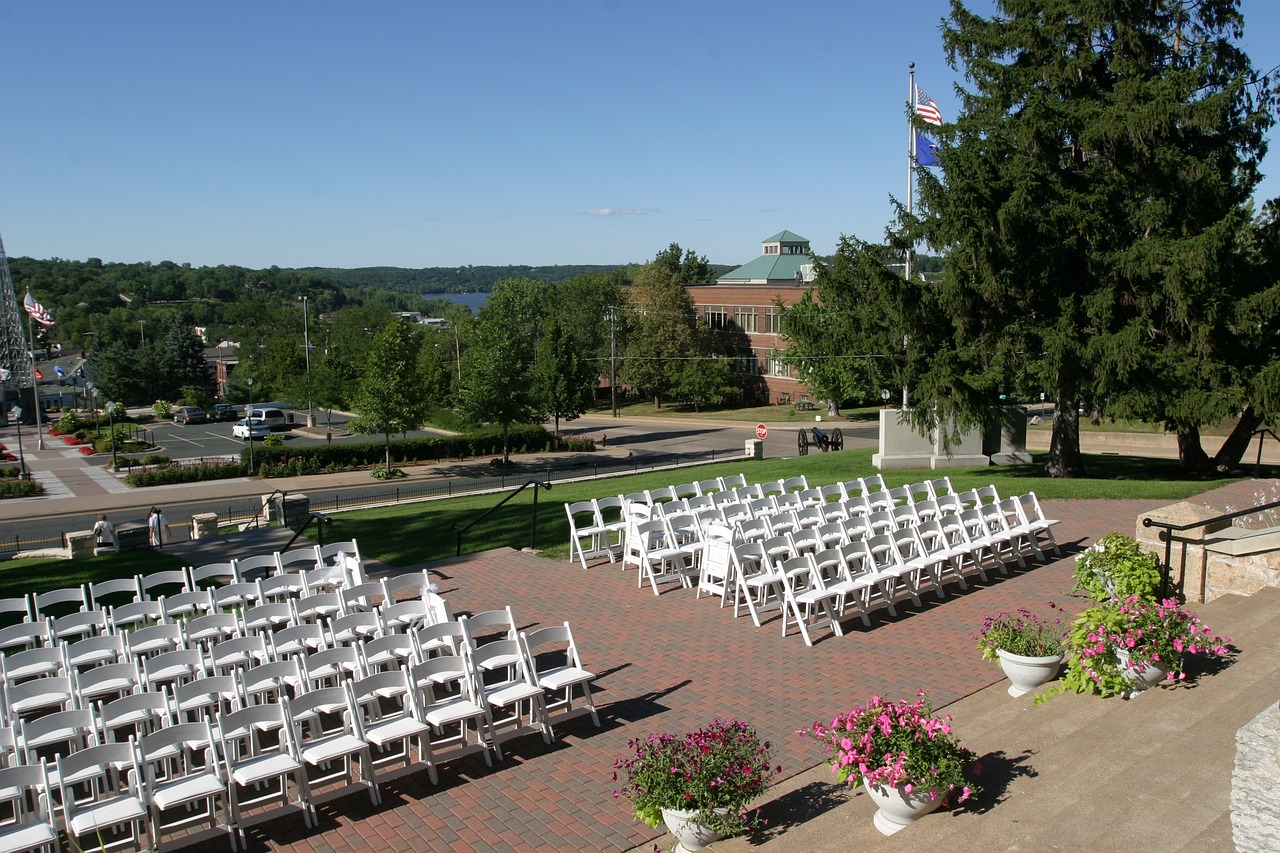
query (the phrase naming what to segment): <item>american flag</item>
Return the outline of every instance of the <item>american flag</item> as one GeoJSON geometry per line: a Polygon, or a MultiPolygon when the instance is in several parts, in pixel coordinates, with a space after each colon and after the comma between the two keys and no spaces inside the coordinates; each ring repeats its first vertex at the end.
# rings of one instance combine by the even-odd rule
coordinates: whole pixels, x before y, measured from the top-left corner
{"type": "Polygon", "coordinates": [[[33,298],[28,290],[24,299],[24,308],[34,321],[46,327],[54,325],[54,321],[46,308],[33,298]]]}
{"type": "Polygon", "coordinates": [[[942,122],[941,113],[935,102],[930,98],[922,88],[917,87],[916,94],[916,101],[915,110],[920,119],[929,124],[941,126],[942,122]]]}

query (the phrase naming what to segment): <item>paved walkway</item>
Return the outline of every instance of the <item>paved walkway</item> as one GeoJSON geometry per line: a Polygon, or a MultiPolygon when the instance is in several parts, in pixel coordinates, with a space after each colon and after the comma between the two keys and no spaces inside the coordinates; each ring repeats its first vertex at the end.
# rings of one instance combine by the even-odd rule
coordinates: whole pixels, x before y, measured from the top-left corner
{"type": "MultiPolygon", "coordinates": [[[[980,660],[971,638],[987,612],[1065,599],[1075,552],[1115,528],[1130,533],[1139,514],[1158,505],[1147,501],[1046,502],[1046,512],[1063,520],[1057,530],[1064,557],[904,610],[894,620],[880,614],[869,629],[852,619],[843,638],[824,633],[812,649],[795,632],[784,638],[776,615],[760,629],[684,589],[657,596],[636,588],[634,575],[604,561],[586,569],[513,551],[494,551],[432,565],[442,590],[460,613],[511,604],[522,628],[570,620],[587,664],[600,675],[598,698],[603,728],[584,718],[558,726],[556,743],[548,747],[536,736],[508,742],[506,761],[490,769],[474,758],[441,767],[438,787],[417,771],[384,784],[384,806],[375,809],[361,790],[322,803],[319,831],[306,832],[300,816],[274,819],[249,829],[250,850],[324,851],[409,850],[489,851],[651,849],[659,834],[632,820],[626,801],[613,798],[612,762],[627,752],[627,739],[661,731],[685,731],[721,715],[748,719],[774,744],[788,780],[769,800],[774,828],[761,839],[730,839],[714,850],[746,850],[762,843],[783,851],[900,844],[933,832],[959,848],[1076,846],[1085,837],[1112,847],[1115,839],[1088,828],[1132,824],[1157,834],[1131,838],[1129,847],[1160,850],[1199,838],[1198,850],[1226,850],[1224,768],[1235,729],[1275,698],[1273,653],[1280,639],[1278,621],[1257,616],[1276,596],[1259,597],[1250,606],[1249,628],[1237,627],[1231,602],[1214,605],[1213,628],[1236,636],[1243,651],[1224,671],[1204,674],[1194,691],[1158,691],[1128,703],[1064,695],[1040,710],[1005,695],[999,669],[980,660]],[[937,706],[953,706],[959,728],[987,758],[982,778],[989,792],[979,812],[942,816],[887,841],[873,832],[865,798],[825,783],[815,746],[793,734],[874,694],[908,696],[924,687],[937,706]],[[1230,715],[1196,711],[1202,700],[1230,691],[1230,715]],[[1194,765],[1204,767],[1209,779],[1181,784],[1194,765]],[[1186,730],[1165,722],[1186,713],[1186,730]],[[1083,754],[1061,751],[1076,742],[1083,754]]],[[[1216,498],[1238,501],[1253,493],[1253,483],[1240,483],[1216,498]]],[[[223,838],[197,848],[223,850],[223,838]]]]}

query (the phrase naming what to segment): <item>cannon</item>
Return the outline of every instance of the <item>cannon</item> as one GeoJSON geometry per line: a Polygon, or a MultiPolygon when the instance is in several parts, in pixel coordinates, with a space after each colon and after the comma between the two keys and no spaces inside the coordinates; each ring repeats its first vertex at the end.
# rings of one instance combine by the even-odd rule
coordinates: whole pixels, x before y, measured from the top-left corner
{"type": "Polygon", "coordinates": [[[836,427],[829,433],[817,427],[803,428],[798,432],[798,451],[801,456],[807,455],[810,446],[817,446],[822,452],[843,450],[843,436],[840,428],[836,427]]]}

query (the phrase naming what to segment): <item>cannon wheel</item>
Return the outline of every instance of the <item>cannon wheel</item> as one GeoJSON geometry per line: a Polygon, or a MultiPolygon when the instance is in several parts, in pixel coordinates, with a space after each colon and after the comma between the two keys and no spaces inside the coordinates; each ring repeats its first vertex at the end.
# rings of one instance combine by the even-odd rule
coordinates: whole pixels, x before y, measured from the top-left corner
{"type": "Polygon", "coordinates": [[[843,436],[841,430],[837,427],[832,432],[830,439],[830,450],[837,451],[843,450],[843,436]]]}
{"type": "Polygon", "coordinates": [[[802,428],[798,434],[798,452],[800,456],[806,456],[808,453],[809,439],[807,429],[802,428]]]}

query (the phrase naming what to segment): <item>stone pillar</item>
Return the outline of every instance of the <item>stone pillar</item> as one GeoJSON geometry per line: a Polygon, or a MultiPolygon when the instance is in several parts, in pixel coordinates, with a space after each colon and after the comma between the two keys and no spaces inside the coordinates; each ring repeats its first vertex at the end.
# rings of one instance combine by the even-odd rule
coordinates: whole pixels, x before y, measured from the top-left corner
{"type": "Polygon", "coordinates": [[[1235,850],[1241,853],[1262,853],[1280,848],[1280,741],[1280,705],[1273,703],[1237,732],[1230,800],[1230,814],[1235,850]]]}
{"type": "MultiPolygon", "coordinates": [[[[1184,531],[1172,531],[1172,546],[1170,552],[1170,594],[1181,594],[1187,601],[1205,601],[1207,556],[1205,548],[1206,540],[1212,538],[1211,534],[1230,526],[1228,522],[1219,522],[1213,525],[1193,527],[1184,531]]],[[[1210,519],[1220,514],[1217,510],[1188,502],[1180,502],[1145,513],[1137,519],[1135,538],[1145,549],[1156,554],[1162,564],[1165,558],[1165,543],[1161,538],[1163,528],[1143,526],[1142,519],[1147,518],[1180,526],[1210,519]]]]}
{"type": "Polygon", "coordinates": [[[1033,462],[1032,457],[1026,448],[1028,413],[1027,408],[1020,406],[1006,406],[1003,411],[1004,416],[998,430],[990,430],[984,435],[983,452],[988,455],[993,465],[1027,464],[1033,462]]]}
{"type": "Polygon", "coordinates": [[[117,542],[121,551],[139,550],[149,547],[149,533],[146,524],[132,522],[116,525],[117,542]]]}
{"type": "MultiPolygon", "coordinates": [[[[68,558],[73,560],[84,559],[94,556],[96,547],[96,539],[92,530],[83,530],[66,533],[68,558]]],[[[108,553],[110,549],[104,549],[104,553],[108,553]]]]}
{"type": "Polygon", "coordinates": [[[744,455],[746,459],[762,460],[764,457],[764,441],[757,439],[749,439],[745,441],[744,451],[744,455]]]}
{"type": "Polygon", "coordinates": [[[280,505],[279,510],[282,524],[292,529],[297,530],[307,523],[310,511],[309,506],[309,497],[304,494],[290,494],[279,499],[280,505]]]}
{"type": "Polygon", "coordinates": [[[218,530],[218,517],[216,513],[197,513],[192,516],[191,523],[191,539],[203,539],[217,536],[218,530]]]}

